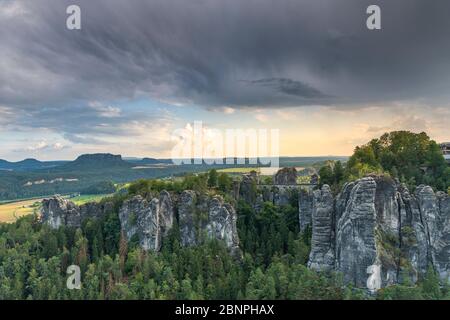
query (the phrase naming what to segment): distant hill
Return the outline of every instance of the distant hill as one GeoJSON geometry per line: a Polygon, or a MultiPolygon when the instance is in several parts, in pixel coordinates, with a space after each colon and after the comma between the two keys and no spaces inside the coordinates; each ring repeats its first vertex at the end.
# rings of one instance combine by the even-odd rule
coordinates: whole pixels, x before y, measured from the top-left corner
{"type": "Polygon", "coordinates": [[[133,160],[129,162],[132,162],[133,164],[148,165],[167,164],[172,164],[172,160],[170,159],[165,159],[147,158],[148,157],[138,160],[133,160]]]}
{"type": "Polygon", "coordinates": [[[85,154],[80,156],[75,160],[66,164],[58,169],[69,170],[83,170],[96,169],[119,168],[131,168],[132,164],[122,159],[121,155],[115,155],[107,153],[99,153],[95,154],[85,154]]]}
{"type": "Polygon", "coordinates": [[[43,169],[52,168],[63,165],[67,161],[41,161],[34,159],[26,159],[21,161],[15,162],[11,162],[4,160],[0,160],[0,170],[15,171],[27,171],[43,169]]]}
{"type": "MultiPolygon", "coordinates": [[[[98,154],[83,154],[73,161],[55,161],[51,162],[28,159],[17,162],[10,162],[0,159],[0,200],[19,199],[56,194],[66,194],[97,189],[106,181],[111,181],[115,183],[125,183],[140,179],[177,177],[192,173],[204,172],[211,169],[233,168],[256,166],[247,164],[239,165],[208,165],[204,164],[180,165],[174,165],[170,159],[140,158],[123,158],[119,155],[106,153],[98,154]]],[[[283,157],[279,159],[280,166],[285,167],[320,168],[328,160],[346,160],[346,157],[333,157],[283,157]]]]}

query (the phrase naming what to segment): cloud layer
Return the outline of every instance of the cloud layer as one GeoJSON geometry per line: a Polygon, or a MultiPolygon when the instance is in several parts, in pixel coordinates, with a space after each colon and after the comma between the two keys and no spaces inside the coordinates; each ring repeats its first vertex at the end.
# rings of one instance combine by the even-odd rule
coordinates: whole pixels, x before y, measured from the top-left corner
{"type": "Polygon", "coordinates": [[[366,27],[366,8],[374,1],[364,0],[226,0],[128,0],[0,0],[0,126],[14,128],[44,128],[61,133],[64,138],[75,143],[104,143],[107,137],[120,136],[147,125],[166,128],[171,116],[163,112],[127,110],[117,106],[117,101],[147,98],[177,105],[196,105],[212,110],[234,111],[245,108],[280,108],[318,105],[359,110],[373,103],[389,105],[396,101],[420,101],[428,105],[439,106],[448,101],[450,89],[450,18],[450,2],[446,0],[423,1],[417,0],[375,1],[382,9],[382,31],[369,31],[366,27]],[[82,31],[66,30],[66,6],[77,3],[82,9],[82,31]]]}
{"type": "Polygon", "coordinates": [[[140,95],[208,106],[274,106],[324,104],[343,104],[414,98],[439,98],[448,87],[449,74],[450,24],[447,14],[450,4],[447,0],[429,2],[417,0],[378,1],[382,9],[382,31],[369,31],[365,26],[365,10],[371,1],[351,0],[342,1],[324,0],[311,1],[301,0],[231,0],[227,1],[211,0],[142,0],[52,1],[48,0],[16,1],[3,0],[6,4],[0,11],[1,58],[0,105],[32,106],[46,104],[58,105],[69,100],[109,100],[140,95]],[[75,2],[82,8],[82,31],[70,31],[65,28],[65,7],[75,2]]]}

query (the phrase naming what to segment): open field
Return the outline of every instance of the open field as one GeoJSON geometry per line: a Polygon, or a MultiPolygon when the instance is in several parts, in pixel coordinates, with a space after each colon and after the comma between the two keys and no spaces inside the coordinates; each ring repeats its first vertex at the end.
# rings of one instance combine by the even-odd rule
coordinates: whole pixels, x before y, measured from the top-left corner
{"type": "Polygon", "coordinates": [[[243,167],[239,168],[229,168],[221,169],[217,170],[218,172],[242,174],[244,173],[248,173],[252,171],[257,171],[255,172],[260,173],[260,168],[256,167],[243,167]]]}
{"type": "Polygon", "coordinates": [[[86,203],[89,202],[97,202],[106,197],[111,196],[113,195],[111,194],[101,194],[97,195],[82,195],[72,198],[68,199],[73,202],[77,205],[81,205],[86,203]]]}
{"type": "Polygon", "coordinates": [[[40,203],[42,199],[32,199],[30,200],[26,200],[15,202],[10,203],[0,204],[0,222],[5,222],[7,223],[14,222],[18,217],[26,215],[31,214],[39,208],[40,203]]]}
{"type": "MultiPolygon", "coordinates": [[[[34,199],[22,200],[15,202],[0,203],[0,223],[9,223],[14,222],[18,218],[25,215],[32,214],[36,210],[38,210],[41,202],[44,198],[36,198],[34,199]]],[[[68,199],[78,205],[80,205],[89,202],[96,202],[100,200],[105,197],[110,196],[110,194],[103,194],[99,195],[82,195],[68,199]]]]}

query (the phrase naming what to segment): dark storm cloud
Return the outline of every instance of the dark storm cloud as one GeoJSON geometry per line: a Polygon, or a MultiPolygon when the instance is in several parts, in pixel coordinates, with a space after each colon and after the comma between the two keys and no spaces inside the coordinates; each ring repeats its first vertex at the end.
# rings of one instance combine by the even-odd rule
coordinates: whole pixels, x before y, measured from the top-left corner
{"type": "MultiPolygon", "coordinates": [[[[48,124],[50,115],[35,108],[60,108],[64,113],[53,110],[53,114],[69,115],[85,129],[93,125],[89,117],[77,116],[77,112],[89,113],[88,108],[76,111],[68,107],[72,104],[87,105],[89,101],[107,101],[144,96],[179,103],[192,103],[208,107],[277,107],[311,105],[343,105],[356,107],[363,104],[396,100],[423,99],[433,101],[448,98],[450,79],[450,2],[446,0],[427,1],[423,0],[374,1],[356,0],[158,0],[84,0],[59,1],[51,0],[15,1],[2,0],[0,11],[0,105],[36,113],[31,124],[62,128],[72,135],[73,122],[66,126],[57,121],[48,124]],[[79,4],[82,10],[82,31],[70,31],[65,28],[65,8],[71,4],[79,4]],[[368,31],[365,25],[367,5],[378,3],[382,10],[382,31],[368,31]]],[[[108,118],[108,123],[131,120],[119,118],[108,118]]]]}
{"type": "Polygon", "coordinates": [[[271,78],[269,79],[262,79],[250,81],[251,84],[268,88],[271,88],[278,92],[290,95],[308,99],[317,98],[321,98],[326,97],[324,94],[308,85],[301,82],[290,79],[280,78],[271,78]]]}

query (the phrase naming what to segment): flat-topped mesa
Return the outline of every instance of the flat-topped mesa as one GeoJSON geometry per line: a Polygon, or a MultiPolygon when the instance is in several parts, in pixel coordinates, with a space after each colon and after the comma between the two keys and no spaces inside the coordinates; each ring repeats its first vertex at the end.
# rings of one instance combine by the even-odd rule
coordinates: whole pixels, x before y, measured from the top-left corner
{"type": "Polygon", "coordinates": [[[381,176],[371,176],[346,184],[339,195],[333,200],[327,186],[314,193],[312,213],[312,244],[309,267],[319,270],[330,270],[334,263],[334,270],[342,272],[345,282],[366,289],[368,279],[382,287],[401,282],[403,277],[407,276],[414,282],[425,273],[429,265],[433,266],[444,282],[450,278],[450,196],[442,192],[435,193],[429,186],[418,186],[412,196],[405,186],[390,178],[381,176]],[[335,260],[330,263],[332,254],[335,260]]]}
{"type": "Polygon", "coordinates": [[[104,203],[87,203],[79,206],[68,200],[56,194],[54,197],[42,200],[41,215],[41,222],[50,226],[51,228],[56,229],[61,226],[76,227],[80,227],[83,221],[88,218],[98,218],[113,210],[113,204],[108,202],[104,203]]]}
{"type": "Polygon", "coordinates": [[[239,240],[236,226],[237,216],[234,207],[224,202],[223,198],[220,196],[209,197],[204,195],[200,195],[191,190],[186,190],[180,195],[178,205],[179,222],[181,237],[181,242],[183,246],[189,246],[201,244],[206,238],[222,240],[232,252],[239,252],[239,240]]]}
{"type": "Polygon", "coordinates": [[[287,167],[280,169],[273,177],[273,184],[276,185],[297,185],[297,171],[295,167],[287,167]]]}

